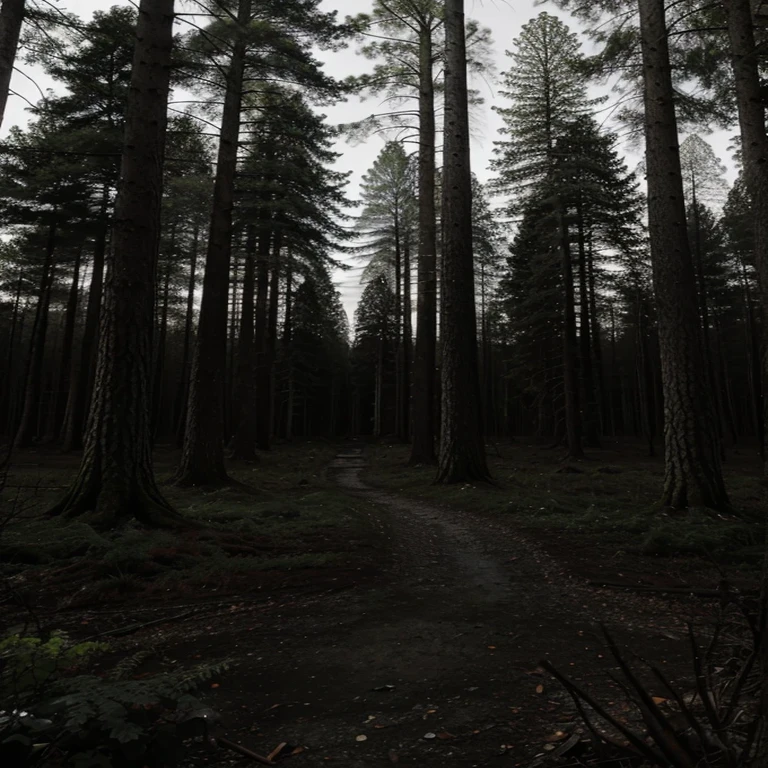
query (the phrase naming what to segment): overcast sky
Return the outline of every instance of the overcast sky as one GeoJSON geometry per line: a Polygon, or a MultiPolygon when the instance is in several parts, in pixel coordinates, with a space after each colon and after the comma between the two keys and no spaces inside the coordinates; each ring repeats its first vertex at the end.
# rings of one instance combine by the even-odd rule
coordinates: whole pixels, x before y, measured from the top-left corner
{"type": "MultiPolygon", "coordinates": [[[[493,37],[493,60],[498,74],[509,67],[504,51],[510,48],[522,25],[543,10],[559,16],[573,29],[579,26],[551,4],[538,8],[532,0],[466,0],[466,14],[491,29],[493,37]]],[[[488,166],[500,121],[491,107],[497,100],[495,82],[476,81],[473,85],[480,91],[486,103],[473,114],[472,167],[481,180],[489,178],[488,166]]],[[[336,150],[344,154],[339,161],[339,169],[352,172],[349,195],[353,199],[357,197],[361,177],[374,161],[384,142],[384,137],[375,136],[363,144],[356,146],[341,141],[336,150]]],[[[342,52],[322,52],[328,73],[340,78],[366,71],[372,64],[356,54],[354,45],[342,52]]],[[[351,99],[345,103],[323,110],[331,123],[353,122],[379,110],[378,100],[351,99]]],[[[35,82],[15,72],[10,88],[34,103],[39,97],[39,89],[56,88],[55,84],[37,69],[19,65],[35,82]]],[[[357,263],[352,271],[335,275],[351,323],[356,303],[361,291],[359,282],[361,267],[357,263]]],[[[109,3],[96,0],[57,0],[60,8],[76,13],[86,20],[97,9],[104,9],[115,4],[129,4],[125,1],[109,3]]],[[[338,11],[341,17],[371,10],[372,0],[323,0],[324,9],[338,11]]],[[[24,98],[10,95],[2,135],[6,134],[10,125],[27,123],[24,98]]],[[[728,164],[727,143],[736,130],[717,133],[705,138],[713,144],[718,155],[728,164]]],[[[639,157],[631,152],[627,158],[630,167],[635,167],[639,157]]]]}

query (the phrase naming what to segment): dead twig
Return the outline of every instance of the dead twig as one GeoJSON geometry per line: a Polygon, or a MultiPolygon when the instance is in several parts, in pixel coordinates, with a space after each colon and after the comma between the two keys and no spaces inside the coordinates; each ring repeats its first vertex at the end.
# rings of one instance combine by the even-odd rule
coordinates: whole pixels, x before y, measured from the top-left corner
{"type": "Polygon", "coordinates": [[[287,742],[282,742],[268,755],[267,759],[274,762],[274,759],[280,755],[287,746],[287,742]]]}
{"type": "Polygon", "coordinates": [[[242,746],[223,737],[217,737],[215,740],[217,744],[249,758],[263,765],[272,766],[277,764],[267,757],[258,754],[242,746]]]}
{"type": "Polygon", "coordinates": [[[171,622],[182,620],[203,612],[203,608],[196,610],[191,610],[184,613],[169,617],[165,617],[142,623],[132,624],[124,627],[106,631],[95,634],[87,638],[88,641],[103,637],[123,637],[145,628],[171,622]]]}

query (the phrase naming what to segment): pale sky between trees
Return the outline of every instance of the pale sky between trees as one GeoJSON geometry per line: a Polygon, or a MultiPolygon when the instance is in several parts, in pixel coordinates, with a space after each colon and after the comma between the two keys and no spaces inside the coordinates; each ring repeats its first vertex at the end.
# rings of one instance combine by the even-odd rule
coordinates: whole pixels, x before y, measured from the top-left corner
{"type": "MultiPolygon", "coordinates": [[[[491,108],[498,98],[498,75],[508,68],[509,61],[504,52],[509,49],[525,23],[544,10],[558,17],[574,30],[579,30],[579,24],[550,3],[538,3],[533,0],[466,0],[466,14],[492,30],[493,41],[492,60],[496,73],[489,78],[472,82],[486,102],[472,111],[472,169],[483,182],[490,177],[488,166],[501,120],[491,108]]],[[[17,65],[23,74],[15,71],[10,88],[20,96],[9,96],[2,136],[6,135],[11,126],[27,124],[26,99],[33,103],[40,99],[40,91],[59,87],[37,67],[31,67],[18,60],[17,65]]],[[[356,200],[362,175],[369,169],[385,142],[385,136],[374,136],[361,144],[351,144],[341,140],[335,149],[343,154],[338,163],[339,170],[351,171],[349,197],[356,200]]],[[[356,53],[358,45],[352,44],[345,50],[337,52],[320,52],[318,57],[327,62],[326,72],[339,78],[367,71],[373,64],[356,53]]],[[[382,110],[379,97],[362,101],[354,96],[346,102],[323,110],[332,124],[352,122],[382,110]]],[[[357,302],[362,291],[360,284],[361,265],[350,259],[353,269],[335,276],[351,324],[357,302]]],[[[95,10],[105,10],[114,5],[131,5],[127,0],[51,0],[63,10],[74,12],[85,20],[89,19],[95,10]]],[[[731,130],[717,131],[708,136],[699,130],[728,169],[728,182],[733,182],[735,172],[728,147],[731,139],[738,132],[735,126],[731,130]]],[[[324,0],[323,5],[327,10],[337,10],[340,18],[370,10],[373,0],[324,0]]],[[[626,146],[625,150],[629,167],[635,168],[642,155],[642,148],[626,146]]],[[[601,115],[608,117],[613,103],[610,98],[606,104],[599,107],[601,115]]],[[[193,9],[194,5],[186,0],[177,0],[177,8],[193,9]]],[[[594,87],[595,95],[609,91],[608,87],[594,87]]],[[[584,38],[585,51],[589,51],[589,41],[584,38]]],[[[178,23],[179,31],[183,31],[186,24],[178,23]]],[[[613,126],[620,135],[621,126],[613,126]]],[[[175,99],[185,98],[176,93],[175,99]]]]}

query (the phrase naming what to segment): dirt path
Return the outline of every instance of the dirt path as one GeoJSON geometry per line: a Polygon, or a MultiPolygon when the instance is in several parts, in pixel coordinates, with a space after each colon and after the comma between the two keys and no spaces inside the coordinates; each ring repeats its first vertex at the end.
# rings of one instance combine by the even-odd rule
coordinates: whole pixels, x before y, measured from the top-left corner
{"type": "Polygon", "coordinates": [[[258,751],[267,752],[281,740],[309,748],[291,761],[297,766],[339,765],[348,768],[389,765],[470,766],[516,765],[542,749],[545,738],[572,719],[569,703],[553,682],[536,670],[538,659],[546,657],[611,698],[600,669],[602,649],[594,632],[594,622],[604,620],[626,641],[674,670],[679,664],[681,608],[667,611],[646,600],[638,602],[580,587],[560,572],[558,566],[503,524],[418,503],[369,488],[358,477],[365,460],[358,450],[341,453],[332,467],[339,483],[369,517],[372,530],[385,546],[371,550],[383,559],[381,585],[312,598],[295,607],[248,625],[209,626],[187,639],[206,658],[228,652],[243,659],[212,696],[212,707],[228,713],[227,731],[258,751]]]}

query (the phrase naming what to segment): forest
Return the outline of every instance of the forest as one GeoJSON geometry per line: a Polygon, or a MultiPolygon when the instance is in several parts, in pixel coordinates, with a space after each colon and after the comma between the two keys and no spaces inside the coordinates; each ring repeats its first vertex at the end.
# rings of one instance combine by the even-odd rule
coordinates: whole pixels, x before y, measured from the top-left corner
{"type": "Polygon", "coordinates": [[[146,768],[295,764],[349,768],[384,765],[654,768],[765,768],[768,764],[768,606],[766,421],[768,408],[768,3],[758,0],[552,0],[484,5],[455,0],[133,0],[114,5],[53,0],[1,0],[0,22],[0,761],[9,767],[146,768]]]}

